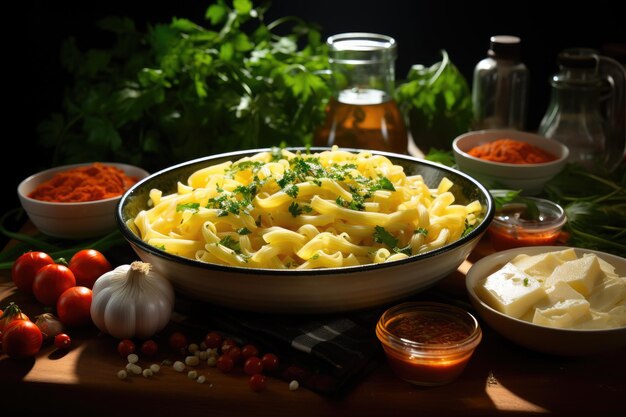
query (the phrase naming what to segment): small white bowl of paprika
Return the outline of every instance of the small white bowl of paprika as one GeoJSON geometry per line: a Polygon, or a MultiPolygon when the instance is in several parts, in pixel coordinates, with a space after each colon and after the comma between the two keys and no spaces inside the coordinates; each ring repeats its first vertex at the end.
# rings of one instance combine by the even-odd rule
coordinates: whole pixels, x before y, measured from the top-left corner
{"type": "Polygon", "coordinates": [[[19,199],[22,206],[37,229],[46,235],[70,239],[85,239],[104,235],[116,229],[115,208],[123,193],[138,181],[148,176],[148,172],[138,167],[121,163],[97,162],[62,166],[49,169],[32,175],[21,182],[17,189],[19,199]]]}
{"type": "Polygon", "coordinates": [[[520,190],[527,195],[535,195],[540,193],[547,182],[558,174],[565,167],[569,153],[568,148],[561,143],[533,133],[511,130],[484,130],[469,132],[459,136],[453,141],[453,151],[458,169],[472,176],[488,188],[520,190]]]}

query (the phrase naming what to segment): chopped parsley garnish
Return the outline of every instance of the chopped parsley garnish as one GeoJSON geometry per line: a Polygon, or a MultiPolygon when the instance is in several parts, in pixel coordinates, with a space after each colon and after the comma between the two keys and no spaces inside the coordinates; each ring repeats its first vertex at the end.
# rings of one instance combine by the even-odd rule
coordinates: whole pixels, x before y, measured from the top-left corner
{"type": "Polygon", "coordinates": [[[271,161],[274,162],[284,159],[283,153],[282,152],[282,148],[278,147],[272,147],[271,150],[271,161]]]}
{"type": "Polygon", "coordinates": [[[529,286],[529,282],[528,278],[524,278],[523,283],[524,286],[527,287],[529,286]]]}
{"type": "Polygon", "coordinates": [[[241,250],[239,241],[235,240],[229,235],[227,235],[227,236],[221,239],[219,243],[219,244],[228,248],[236,252],[236,253],[240,253],[241,250]]]}
{"type": "Polygon", "coordinates": [[[428,234],[428,230],[420,227],[421,228],[415,229],[413,233],[416,234],[421,234],[425,236],[429,235],[428,234]]]}
{"type": "Polygon", "coordinates": [[[336,199],[336,204],[342,207],[357,211],[363,211],[365,208],[364,202],[366,198],[370,195],[365,196],[361,195],[356,192],[352,192],[352,201],[348,202],[343,197],[339,196],[336,199]]]}
{"type": "Polygon", "coordinates": [[[261,168],[266,163],[257,161],[241,161],[243,162],[236,163],[230,166],[226,171],[225,176],[228,178],[233,178],[236,173],[242,171],[251,170],[253,174],[258,173],[261,168]]]}
{"type": "Polygon", "coordinates": [[[392,249],[396,253],[405,253],[408,257],[412,255],[411,247],[409,246],[400,249],[397,245],[399,240],[390,233],[386,231],[383,227],[379,226],[375,226],[375,231],[373,235],[373,238],[375,242],[384,244],[392,249]]]}
{"type": "Polygon", "coordinates": [[[293,217],[296,217],[304,212],[309,214],[312,210],[312,208],[311,207],[307,205],[303,205],[301,206],[297,203],[296,202],[292,202],[289,207],[288,209],[290,213],[291,213],[293,217]]]}
{"type": "Polygon", "coordinates": [[[176,209],[177,212],[182,212],[188,210],[189,210],[195,213],[199,211],[200,204],[198,203],[187,203],[185,204],[177,204],[176,209]]]}
{"type": "Polygon", "coordinates": [[[283,189],[284,192],[288,195],[295,199],[296,198],[297,198],[299,191],[299,189],[297,185],[291,184],[283,189]]]}
{"type": "Polygon", "coordinates": [[[161,244],[163,245],[155,245],[156,248],[161,250],[165,251],[166,249],[165,245],[161,244]]]}
{"type": "Polygon", "coordinates": [[[251,231],[245,227],[238,229],[237,232],[240,235],[247,235],[251,233],[251,231]]]}
{"type": "Polygon", "coordinates": [[[371,191],[382,190],[396,191],[396,190],[393,184],[387,177],[381,176],[370,189],[371,191]]]}
{"type": "Polygon", "coordinates": [[[315,254],[311,256],[310,260],[315,260],[319,259],[320,255],[318,251],[316,254],[315,252],[315,254]]]}
{"type": "Polygon", "coordinates": [[[476,225],[470,225],[466,219],[465,223],[465,227],[464,230],[461,235],[461,237],[465,237],[466,236],[475,229],[476,225]]]}

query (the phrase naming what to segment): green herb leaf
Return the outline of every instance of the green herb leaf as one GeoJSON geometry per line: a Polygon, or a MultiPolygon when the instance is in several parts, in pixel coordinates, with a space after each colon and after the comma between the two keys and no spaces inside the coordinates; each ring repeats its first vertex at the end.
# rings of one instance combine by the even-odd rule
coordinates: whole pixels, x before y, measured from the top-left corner
{"type": "Polygon", "coordinates": [[[177,204],[176,209],[177,212],[181,212],[189,210],[190,211],[194,212],[194,213],[199,211],[199,208],[200,204],[198,203],[187,203],[185,204],[177,204]]]}
{"type": "Polygon", "coordinates": [[[421,228],[415,229],[413,233],[416,234],[421,234],[425,236],[429,235],[428,234],[428,230],[420,227],[421,228]]]}
{"type": "Polygon", "coordinates": [[[240,245],[239,241],[234,240],[230,235],[227,235],[227,236],[221,239],[219,243],[219,244],[228,248],[236,252],[236,253],[240,253],[241,251],[240,245]]]}
{"type": "Polygon", "coordinates": [[[245,227],[238,229],[237,232],[240,235],[247,235],[251,233],[251,231],[245,227]]]}
{"type": "Polygon", "coordinates": [[[391,248],[395,248],[398,243],[398,239],[384,229],[384,227],[379,226],[375,226],[375,231],[373,235],[374,241],[378,243],[383,243],[391,248]]]}
{"type": "Polygon", "coordinates": [[[288,208],[288,210],[291,214],[293,217],[297,217],[298,215],[302,214],[303,210],[299,205],[298,203],[294,202],[292,202],[288,208]]]}

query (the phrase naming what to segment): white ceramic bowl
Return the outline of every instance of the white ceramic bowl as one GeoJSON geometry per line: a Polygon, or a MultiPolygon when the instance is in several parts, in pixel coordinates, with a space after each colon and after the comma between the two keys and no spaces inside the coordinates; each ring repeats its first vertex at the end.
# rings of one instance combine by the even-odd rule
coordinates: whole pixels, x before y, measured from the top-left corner
{"type": "MultiPolygon", "coordinates": [[[[452,190],[460,205],[478,199],[485,209],[483,217],[477,227],[457,241],[436,250],[392,262],[349,267],[311,270],[282,270],[233,267],[205,263],[169,254],[144,242],[126,225],[126,221],[135,217],[139,210],[146,208],[149,190],[159,187],[165,195],[174,192],[178,181],[185,182],[190,174],[203,167],[252,155],[268,149],[258,149],[213,156],[184,163],[154,174],[132,187],[122,198],[117,210],[117,219],[121,231],[142,260],[149,263],[170,279],[176,290],[193,298],[232,308],[264,312],[321,313],[357,310],[391,302],[430,287],[455,270],[465,260],[487,228],[494,214],[493,201],[487,190],[472,178],[458,171],[429,162],[403,155],[375,152],[386,156],[395,164],[402,165],[408,174],[422,174],[427,185],[436,184],[445,176],[454,182],[452,190]]],[[[324,149],[312,148],[313,153],[324,149]]]]}
{"type": "MultiPolygon", "coordinates": [[[[46,202],[27,197],[37,186],[50,179],[57,173],[81,166],[91,165],[91,163],[84,163],[57,167],[34,174],[22,181],[17,188],[18,196],[21,204],[32,222],[42,233],[56,237],[72,239],[80,239],[100,236],[114,231],[116,227],[115,208],[121,196],[107,199],[87,202],[68,203],[46,202]]],[[[129,176],[142,179],[150,174],[141,168],[125,164],[104,162],[103,164],[117,167],[121,169],[129,176]]]]}
{"type": "Polygon", "coordinates": [[[531,195],[539,194],[547,182],[555,176],[565,167],[569,153],[568,148],[561,143],[533,133],[511,130],[483,130],[469,132],[459,136],[453,141],[453,151],[456,163],[459,169],[475,178],[488,188],[506,188],[516,190],[522,190],[524,194],[531,195]],[[488,161],[467,154],[472,148],[486,143],[505,138],[521,141],[539,147],[558,158],[552,162],[533,164],[513,164],[488,161]]]}
{"type": "MultiPolygon", "coordinates": [[[[535,255],[552,251],[563,250],[567,247],[557,246],[538,246],[517,248],[495,253],[480,260],[471,267],[467,274],[466,285],[470,300],[480,317],[492,328],[513,342],[530,349],[546,353],[567,356],[576,356],[596,354],[605,351],[626,347],[626,327],[601,330],[578,330],[554,328],[535,324],[508,316],[495,310],[480,299],[474,290],[480,281],[498,269],[519,254],[535,255]]],[[[626,276],[626,259],[602,252],[578,248],[574,248],[578,256],[587,253],[593,253],[613,265],[620,276],[626,276]]]]}

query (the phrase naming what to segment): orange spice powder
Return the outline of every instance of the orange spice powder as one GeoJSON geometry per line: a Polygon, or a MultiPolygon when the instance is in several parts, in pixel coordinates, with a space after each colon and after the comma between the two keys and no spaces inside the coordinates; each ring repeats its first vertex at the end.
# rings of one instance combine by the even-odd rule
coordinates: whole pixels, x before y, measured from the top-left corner
{"type": "Polygon", "coordinates": [[[505,138],[474,147],[468,153],[473,156],[482,159],[495,162],[518,164],[527,164],[544,163],[556,160],[555,156],[538,147],[528,143],[505,138]]]}
{"type": "Polygon", "coordinates": [[[134,177],[129,177],[119,168],[98,163],[75,168],[55,174],[53,178],[41,184],[28,195],[31,198],[43,201],[69,203],[101,200],[119,196],[139,180],[134,177]]]}

